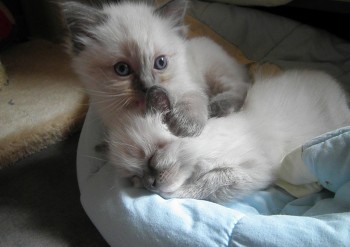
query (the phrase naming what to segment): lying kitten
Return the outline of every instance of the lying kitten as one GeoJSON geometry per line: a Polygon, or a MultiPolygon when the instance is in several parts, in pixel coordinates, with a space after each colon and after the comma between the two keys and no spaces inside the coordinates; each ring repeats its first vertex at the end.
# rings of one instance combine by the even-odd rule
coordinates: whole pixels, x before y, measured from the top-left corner
{"type": "Polygon", "coordinates": [[[246,68],[227,55],[222,48],[207,38],[196,38],[189,40],[185,39],[186,28],[183,22],[187,4],[187,0],[174,0],[158,8],[153,7],[144,3],[126,2],[105,4],[100,9],[74,2],[69,2],[62,4],[63,14],[70,32],[70,44],[74,69],[80,77],[90,95],[91,103],[95,105],[105,125],[109,128],[123,123],[125,116],[130,113],[144,114],[145,110],[145,99],[147,90],[154,85],[162,86],[167,92],[170,104],[167,121],[170,131],[177,136],[195,136],[201,132],[209,116],[222,116],[240,109],[244,101],[249,84],[246,68]]]}
{"type": "Polygon", "coordinates": [[[204,199],[215,201],[223,201],[242,196],[252,191],[262,189],[273,183],[276,178],[276,172],[283,157],[294,149],[314,137],[331,130],[350,124],[350,113],[344,92],[333,78],[321,72],[311,71],[299,71],[295,70],[282,73],[272,78],[258,78],[248,93],[245,105],[240,112],[231,114],[225,117],[209,119],[203,131],[200,136],[191,138],[179,138],[171,134],[161,120],[162,114],[149,114],[145,117],[135,115],[128,118],[129,125],[122,129],[115,129],[110,133],[109,142],[110,151],[109,156],[111,163],[118,167],[121,175],[127,177],[138,176],[146,188],[167,198],[172,197],[204,199]]]}

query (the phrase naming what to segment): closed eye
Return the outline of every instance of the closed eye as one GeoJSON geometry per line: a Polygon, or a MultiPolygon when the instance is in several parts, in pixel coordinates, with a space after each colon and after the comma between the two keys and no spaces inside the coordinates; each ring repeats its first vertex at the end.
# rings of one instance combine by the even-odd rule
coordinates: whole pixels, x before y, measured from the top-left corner
{"type": "Polygon", "coordinates": [[[147,162],[147,168],[148,168],[150,172],[155,172],[156,170],[153,158],[154,157],[154,153],[152,156],[151,155],[147,162]]]}

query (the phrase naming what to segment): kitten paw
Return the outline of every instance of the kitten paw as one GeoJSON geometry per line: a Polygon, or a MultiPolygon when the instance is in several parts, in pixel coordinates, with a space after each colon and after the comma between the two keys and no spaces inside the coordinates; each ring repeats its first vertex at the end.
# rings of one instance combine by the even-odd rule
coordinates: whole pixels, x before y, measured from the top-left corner
{"type": "Polygon", "coordinates": [[[172,107],[168,93],[165,89],[159,86],[153,86],[148,89],[146,96],[146,106],[147,111],[152,113],[159,112],[163,113],[164,118],[164,122],[168,125],[169,130],[176,136],[183,137],[198,136],[202,131],[206,123],[208,116],[207,102],[206,98],[201,95],[197,93],[191,93],[182,97],[182,101],[178,102],[172,107]]]}
{"type": "Polygon", "coordinates": [[[163,88],[159,86],[153,86],[147,90],[146,97],[146,106],[147,112],[156,113],[154,112],[159,112],[164,113],[165,116],[168,112],[169,112],[171,107],[169,97],[167,91],[163,88]]]}
{"type": "Polygon", "coordinates": [[[196,110],[188,109],[190,108],[187,103],[180,103],[171,111],[167,117],[167,123],[170,130],[174,135],[181,137],[189,137],[198,136],[202,131],[206,123],[208,116],[208,111],[206,106],[196,110]]]}
{"type": "Polygon", "coordinates": [[[244,98],[240,96],[238,97],[234,95],[222,93],[217,95],[210,100],[209,109],[209,113],[210,117],[222,117],[227,115],[233,112],[236,112],[240,110],[244,102],[244,98]]]}

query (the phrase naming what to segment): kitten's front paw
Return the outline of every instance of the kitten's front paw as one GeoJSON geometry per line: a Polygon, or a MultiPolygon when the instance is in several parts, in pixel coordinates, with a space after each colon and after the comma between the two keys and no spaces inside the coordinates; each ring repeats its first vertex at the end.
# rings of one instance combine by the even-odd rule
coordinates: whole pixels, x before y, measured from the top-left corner
{"type": "Polygon", "coordinates": [[[158,112],[163,113],[164,118],[164,122],[167,124],[169,129],[174,135],[182,137],[197,136],[201,133],[205,125],[208,118],[207,100],[206,96],[202,95],[197,92],[193,93],[193,92],[186,94],[181,97],[181,101],[178,102],[173,105],[171,105],[170,99],[167,91],[163,88],[159,86],[154,86],[147,90],[146,99],[147,112],[153,113],[158,112]]]}
{"type": "Polygon", "coordinates": [[[146,94],[146,106],[147,112],[156,113],[154,112],[159,112],[165,114],[163,115],[167,115],[170,110],[171,106],[170,101],[168,94],[168,92],[163,88],[159,86],[151,86],[153,87],[149,88],[146,94]]]}
{"type": "Polygon", "coordinates": [[[208,116],[208,111],[206,105],[202,107],[198,107],[197,109],[191,109],[190,104],[186,102],[182,102],[174,107],[167,117],[166,121],[171,132],[175,135],[181,137],[189,137],[198,136],[202,131],[206,123],[208,116]]]}

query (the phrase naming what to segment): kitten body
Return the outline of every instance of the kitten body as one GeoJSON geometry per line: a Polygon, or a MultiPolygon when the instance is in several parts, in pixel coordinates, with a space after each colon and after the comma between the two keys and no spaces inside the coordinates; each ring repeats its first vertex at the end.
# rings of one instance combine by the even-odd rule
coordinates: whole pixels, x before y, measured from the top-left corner
{"type": "Polygon", "coordinates": [[[225,117],[209,119],[203,131],[200,136],[191,138],[179,138],[172,135],[161,121],[159,115],[139,116],[130,116],[128,129],[113,130],[110,134],[110,149],[109,158],[113,164],[119,168],[121,173],[126,176],[136,175],[140,177],[144,186],[148,189],[166,197],[172,197],[206,199],[214,201],[223,201],[244,195],[252,191],[262,189],[272,184],[276,178],[276,173],[283,157],[294,149],[312,138],[331,130],[350,124],[350,113],[344,92],[335,80],[325,73],[313,71],[300,71],[295,70],[285,72],[272,78],[258,78],[248,93],[245,104],[240,112],[231,114],[225,117]],[[159,125],[157,133],[152,133],[152,126],[159,125]],[[129,154],[125,152],[126,144],[130,144],[129,154]],[[137,152],[141,156],[134,156],[137,152]],[[114,140],[123,140],[115,143],[114,140]]]}
{"type": "Polygon", "coordinates": [[[145,99],[148,89],[154,86],[159,86],[167,90],[171,106],[167,123],[173,134],[180,136],[189,136],[198,135],[204,127],[209,115],[216,116],[224,115],[239,109],[243,103],[249,86],[246,68],[235,60],[227,55],[223,49],[207,38],[196,38],[189,40],[185,38],[186,28],[183,23],[187,2],[183,0],[174,0],[158,8],[142,3],[125,2],[117,4],[108,4],[99,9],[72,2],[63,5],[63,11],[70,33],[70,42],[74,69],[80,77],[90,95],[91,102],[97,109],[105,125],[110,128],[123,123],[123,118],[131,112],[141,114],[145,112],[145,99]]]}

